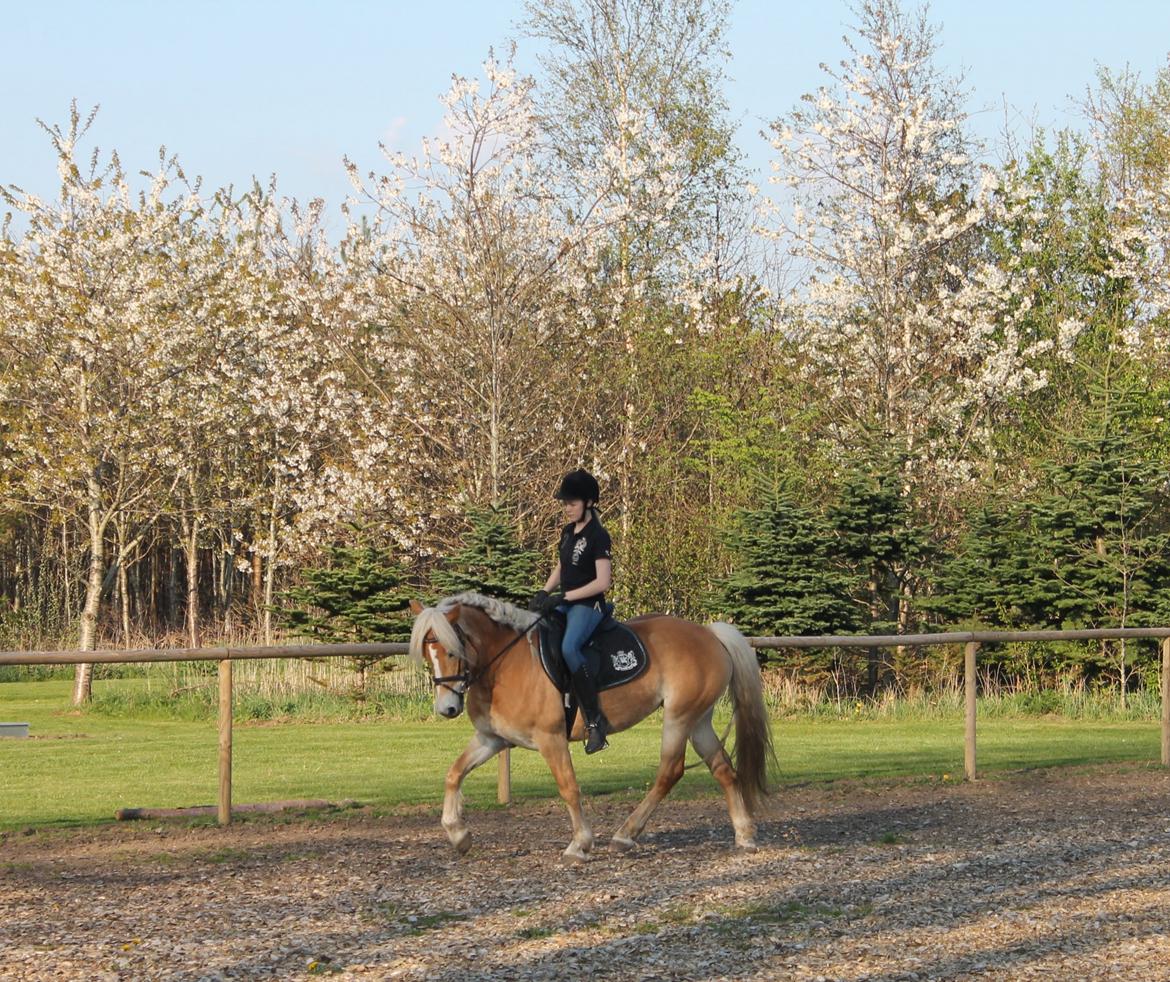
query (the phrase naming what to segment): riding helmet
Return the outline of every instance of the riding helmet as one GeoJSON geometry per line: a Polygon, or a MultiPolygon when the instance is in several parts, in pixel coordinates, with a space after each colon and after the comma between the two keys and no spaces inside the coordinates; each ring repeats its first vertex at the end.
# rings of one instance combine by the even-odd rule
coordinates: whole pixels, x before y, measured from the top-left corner
{"type": "Polygon", "coordinates": [[[599,484],[593,476],[583,469],[579,469],[565,475],[555,496],[558,500],[576,500],[598,502],[600,495],[599,484]]]}

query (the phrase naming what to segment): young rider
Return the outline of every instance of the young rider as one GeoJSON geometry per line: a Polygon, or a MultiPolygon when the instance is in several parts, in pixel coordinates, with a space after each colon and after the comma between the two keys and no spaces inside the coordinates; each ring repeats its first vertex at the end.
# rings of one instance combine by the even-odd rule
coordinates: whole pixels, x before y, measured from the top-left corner
{"type": "Polygon", "coordinates": [[[599,483],[585,470],[577,470],[565,475],[555,497],[562,501],[566,523],[561,532],[558,549],[558,560],[543,589],[536,594],[529,606],[531,610],[547,613],[558,610],[565,614],[566,626],[562,646],[563,657],[572,675],[572,683],[586,723],[587,738],[585,752],[591,754],[606,748],[609,723],[601,711],[595,682],[589,674],[582,649],[605,615],[605,591],[612,583],[611,538],[601,523],[596,506],[599,500],[599,483]],[[559,585],[562,594],[552,593],[559,585]]]}

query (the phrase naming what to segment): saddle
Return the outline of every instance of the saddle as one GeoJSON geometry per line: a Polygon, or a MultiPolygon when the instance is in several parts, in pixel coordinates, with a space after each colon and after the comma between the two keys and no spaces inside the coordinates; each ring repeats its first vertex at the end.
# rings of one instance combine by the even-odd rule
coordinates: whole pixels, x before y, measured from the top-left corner
{"type": "MultiPolygon", "coordinates": [[[[634,680],[644,673],[648,665],[648,656],[644,646],[635,632],[612,616],[613,606],[607,603],[605,616],[583,649],[587,667],[598,691],[614,688],[634,680]]],[[[554,611],[541,622],[539,629],[539,656],[546,675],[563,696],[566,718],[566,732],[570,734],[577,711],[577,701],[572,689],[570,672],[560,655],[560,641],[565,631],[565,617],[560,611],[554,611]],[[557,636],[555,642],[551,636],[555,630],[557,636]]]]}

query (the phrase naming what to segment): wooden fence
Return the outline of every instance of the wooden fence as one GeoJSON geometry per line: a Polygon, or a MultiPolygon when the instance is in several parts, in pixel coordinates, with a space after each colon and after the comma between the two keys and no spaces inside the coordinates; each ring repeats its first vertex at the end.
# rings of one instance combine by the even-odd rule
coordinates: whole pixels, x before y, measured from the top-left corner
{"type": "MultiPolygon", "coordinates": [[[[965,775],[968,780],[977,779],[976,736],[977,655],[982,644],[1070,640],[1161,639],[1161,764],[1170,767],[1170,628],[1139,628],[1066,631],[974,631],[916,635],[783,637],[748,638],[756,649],[865,648],[911,647],[962,644],[964,648],[965,738],[965,775]]],[[[232,766],[232,662],[236,660],[320,657],[391,656],[407,654],[406,643],[377,643],[254,647],[179,649],[23,652],[0,653],[0,666],[145,663],[192,661],[218,661],[219,792],[217,813],[220,825],[227,825],[231,820],[232,766]]],[[[501,803],[510,801],[510,758],[507,750],[500,755],[498,793],[501,803]]]]}

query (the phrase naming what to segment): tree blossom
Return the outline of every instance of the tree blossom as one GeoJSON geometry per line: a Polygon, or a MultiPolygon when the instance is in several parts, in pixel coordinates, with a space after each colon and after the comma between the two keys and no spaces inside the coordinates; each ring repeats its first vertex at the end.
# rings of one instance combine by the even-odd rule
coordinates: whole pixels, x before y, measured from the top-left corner
{"type": "Polygon", "coordinates": [[[800,312],[792,324],[810,383],[825,385],[845,445],[874,438],[900,444],[922,475],[949,479],[969,472],[969,460],[985,446],[990,414],[1016,396],[1046,385],[1044,363],[1053,341],[1034,335],[1028,319],[1027,273],[1015,255],[1002,264],[982,247],[989,226],[1015,219],[1024,205],[1003,187],[996,171],[971,163],[975,153],[964,134],[959,86],[933,68],[934,33],[923,16],[911,21],[892,0],[868,0],[859,9],[860,23],[849,43],[851,56],[837,72],[822,66],[831,82],[804,98],[802,105],[772,125],[772,143],[778,154],[773,181],[787,190],[765,231],[779,240],[802,265],[803,281],[789,305],[800,312]]]}

